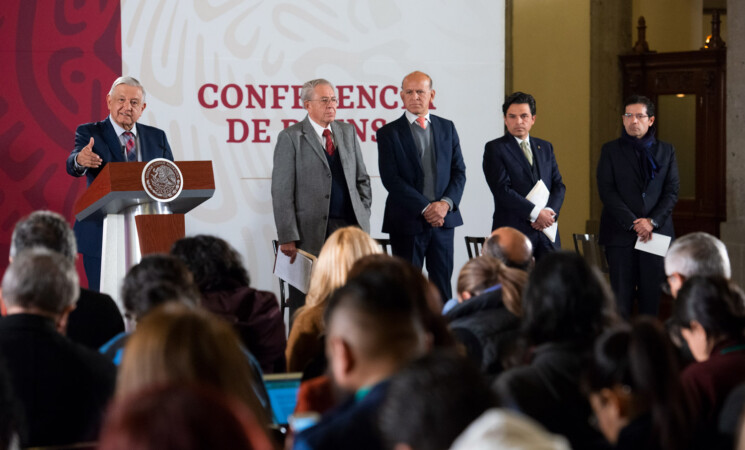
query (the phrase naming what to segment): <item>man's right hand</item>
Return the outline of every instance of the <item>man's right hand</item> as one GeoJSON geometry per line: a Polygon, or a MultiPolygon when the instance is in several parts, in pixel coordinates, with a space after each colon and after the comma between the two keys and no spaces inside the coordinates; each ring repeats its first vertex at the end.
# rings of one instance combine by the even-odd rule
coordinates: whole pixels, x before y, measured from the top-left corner
{"type": "Polygon", "coordinates": [[[539,212],[537,219],[533,222],[532,227],[537,230],[542,230],[552,225],[555,221],[555,214],[552,210],[548,209],[544,209],[539,212]]]}
{"type": "Polygon", "coordinates": [[[103,162],[99,155],[93,152],[94,139],[91,136],[89,143],[76,155],[76,160],[79,166],[90,168],[96,168],[100,167],[103,162]]]}
{"type": "Polygon", "coordinates": [[[295,241],[291,241],[291,242],[280,244],[279,251],[285,255],[290,257],[290,264],[294,263],[297,253],[297,249],[295,241]]]}

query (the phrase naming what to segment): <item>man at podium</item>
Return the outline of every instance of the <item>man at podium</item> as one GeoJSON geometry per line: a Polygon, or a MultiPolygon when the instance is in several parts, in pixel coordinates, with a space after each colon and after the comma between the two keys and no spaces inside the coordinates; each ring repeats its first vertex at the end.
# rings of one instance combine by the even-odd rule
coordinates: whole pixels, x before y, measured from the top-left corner
{"type": "MultiPolygon", "coordinates": [[[[108,162],[127,162],[148,161],[158,158],[164,158],[173,161],[173,155],[164,131],[157,128],[137,123],[146,107],[146,95],[143,86],[134,77],[124,76],[115,80],[106,98],[108,108],[111,113],[103,121],[79,125],[76,131],[75,146],[66,161],[67,172],[77,178],[86,175],[88,187],[108,162]]],[[[79,251],[83,256],[85,271],[88,279],[89,289],[99,291],[103,226],[103,220],[86,220],[82,222],[76,222],[74,228],[79,251]]]]}

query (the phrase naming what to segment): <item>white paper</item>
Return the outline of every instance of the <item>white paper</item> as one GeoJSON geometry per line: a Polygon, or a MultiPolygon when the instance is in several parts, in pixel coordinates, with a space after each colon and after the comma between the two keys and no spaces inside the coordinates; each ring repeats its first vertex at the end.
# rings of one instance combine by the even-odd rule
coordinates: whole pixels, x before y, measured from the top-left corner
{"type": "Polygon", "coordinates": [[[281,252],[278,252],[275,260],[274,273],[277,277],[285,281],[303,293],[307,294],[310,282],[312,266],[316,259],[314,256],[299,249],[294,263],[290,264],[290,257],[281,252]]]}
{"type": "Polygon", "coordinates": [[[642,242],[640,238],[638,238],[634,248],[638,250],[664,257],[666,254],[671,242],[671,237],[653,232],[650,240],[646,242],[642,242]]]}
{"type": "MultiPolygon", "coordinates": [[[[531,190],[526,197],[526,199],[535,205],[540,207],[540,209],[544,209],[548,202],[550,193],[545,184],[542,180],[538,180],[538,181],[531,190]]],[[[558,227],[558,223],[556,220],[552,225],[542,230],[543,233],[550,239],[552,243],[555,242],[558,227]]]]}

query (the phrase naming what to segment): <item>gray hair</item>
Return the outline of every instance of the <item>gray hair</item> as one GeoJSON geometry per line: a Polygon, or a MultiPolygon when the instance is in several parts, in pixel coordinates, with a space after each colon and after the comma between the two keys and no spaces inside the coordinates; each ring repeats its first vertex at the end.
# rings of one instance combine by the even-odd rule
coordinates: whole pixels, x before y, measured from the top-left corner
{"type": "Polygon", "coordinates": [[[138,80],[133,77],[129,76],[121,76],[116,79],[113,83],[108,95],[113,95],[115,88],[119,85],[123,84],[129,86],[140,88],[142,95],[142,101],[145,102],[146,98],[146,92],[143,86],[138,80]]]}
{"type": "Polygon", "coordinates": [[[731,268],[727,250],[723,242],[710,234],[702,232],[694,232],[681,237],[674,241],[668,250],[665,259],[665,269],[668,274],[677,273],[687,278],[694,276],[719,276],[729,279],[731,275],[731,268]]]}
{"type": "Polygon", "coordinates": [[[42,248],[34,248],[22,252],[16,255],[4,274],[2,282],[2,289],[3,299],[9,307],[16,306],[26,309],[36,309],[47,313],[59,314],[75,303],[79,295],[79,279],[73,262],[61,254],[42,248]]]}
{"type": "Polygon", "coordinates": [[[311,80],[303,84],[301,92],[301,101],[304,103],[311,100],[314,92],[315,87],[322,85],[328,85],[335,91],[334,85],[325,79],[321,78],[317,79],[311,80]]]}
{"type": "Polygon", "coordinates": [[[34,212],[17,222],[12,234],[10,249],[10,257],[14,258],[19,253],[30,248],[41,247],[61,254],[74,263],[77,253],[76,239],[73,232],[65,218],[59,214],[51,211],[41,210],[34,212]]]}

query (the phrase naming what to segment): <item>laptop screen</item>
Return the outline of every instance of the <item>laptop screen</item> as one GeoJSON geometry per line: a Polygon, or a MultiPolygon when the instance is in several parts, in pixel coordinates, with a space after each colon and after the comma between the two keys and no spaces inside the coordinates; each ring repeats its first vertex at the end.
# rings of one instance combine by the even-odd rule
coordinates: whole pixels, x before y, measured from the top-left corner
{"type": "Polygon", "coordinates": [[[302,373],[286,373],[284,374],[272,374],[264,375],[263,379],[269,396],[273,412],[273,422],[278,425],[287,425],[289,416],[293,414],[297,402],[297,398],[302,376],[302,373]]]}

